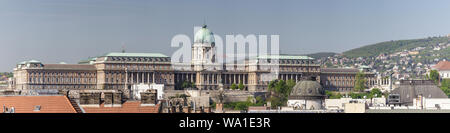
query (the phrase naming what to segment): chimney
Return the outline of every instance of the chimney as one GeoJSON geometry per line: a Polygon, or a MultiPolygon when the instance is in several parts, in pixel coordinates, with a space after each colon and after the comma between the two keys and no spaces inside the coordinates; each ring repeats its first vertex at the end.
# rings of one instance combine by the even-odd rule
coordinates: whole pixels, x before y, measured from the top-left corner
{"type": "Polygon", "coordinates": [[[104,92],[104,104],[105,106],[109,106],[112,107],[113,105],[113,98],[114,100],[113,95],[115,93],[111,92],[104,92]]]}
{"type": "Polygon", "coordinates": [[[117,92],[113,94],[113,104],[115,105],[118,104],[116,105],[121,105],[122,103],[122,92],[117,92]]]}
{"type": "Polygon", "coordinates": [[[142,92],[140,93],[141,97],[141,104],[156,104],[157,102],[157,91],[152,89],[145,92],[142,92]]]}
{"type": "Polygon", "coordinates": [[[223,109],[223,104],[221,103],[217,103],[216,106],[216,111],[214,112],[219,113],[223,113],[224,112],[223,109]]]}
{"type": "Polygon", "coordinates": [[[78,93],[80,94],[80,103],[83,107],[85,105],[92,106],[100,106],[101,94],[102,93],[96,92],[82,92],[78,93]]]}
{"type": "Polygon", "coordinates": [[[104,92],[104,106],[107,107],[105,106],[112,107],[121,107],[122,101],[122,93],[120,92],[104,92]]]}

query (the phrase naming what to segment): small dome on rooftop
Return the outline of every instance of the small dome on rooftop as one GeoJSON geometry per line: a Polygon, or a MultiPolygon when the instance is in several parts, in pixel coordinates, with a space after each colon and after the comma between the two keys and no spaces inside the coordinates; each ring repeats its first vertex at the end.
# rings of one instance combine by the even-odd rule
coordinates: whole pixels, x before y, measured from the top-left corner
{"type": "Polygon", "coordinates": [[[203,25],[203,27],[196,32],[194,36],[194,43],[213,43],[215,42],[214,35],[208,28],[207,30],[207,25],[203,25]]]}
{"type": "Polygon", "coordinates": [[[294,87],[293,87],[289,97],[289,99],[304,99],[317,98],[321,98],[325,97],[325,91],[323,87],[316,81],[309,80],[306,80],[298,82],[294,87]]]}

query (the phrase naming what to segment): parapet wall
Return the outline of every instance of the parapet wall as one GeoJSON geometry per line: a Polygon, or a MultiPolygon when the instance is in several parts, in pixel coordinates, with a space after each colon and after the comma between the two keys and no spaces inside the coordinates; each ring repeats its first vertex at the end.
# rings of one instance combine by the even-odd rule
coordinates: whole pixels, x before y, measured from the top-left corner
{"type": "MultiPolygon", "coordinates": [[[[210,100],[217,103],[219,100],[220,91],[218,90],[165,90],[164,93],[164,98],[167,99],[167,98],[176,96],[177,94],[180,95],[180,94],[193,95],[194,97],[199,96],[210,96],[211,98],[210,100]]],[[[254,92],[235,90],[227,90],[223,91],[224,95],[225,95],[223,101],[226,102],[230,102],[245,101],[250,97],[262,96],[264,97],[265,92],[254,92]]]]}

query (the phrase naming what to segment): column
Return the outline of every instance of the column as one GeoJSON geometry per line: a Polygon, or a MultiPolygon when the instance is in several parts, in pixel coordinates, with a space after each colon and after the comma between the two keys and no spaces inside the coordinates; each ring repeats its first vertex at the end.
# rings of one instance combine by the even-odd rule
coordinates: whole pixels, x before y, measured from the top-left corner
{"type": "Polygon", "coordinates": [[[222,74],[218,74],[218,81],[217,79],[218,84],[222,84],[223,83],[222,78],[222,74]]]}
{"type": "Polygon", "coordinates": [[[131,73],[131,82],[133,85],[134,81],[134,75],[132,71],[131,73]]]}
{"type": "Polygon", "coordinates": [[[152,72],[152,82],[155,83],[156,83],[155,80],[155,72],[152,72]]]}
{"type": "Polygon", "coordinates": [[[139,84],[140,77],[139,79],[140,76],[140,73],[138,71],[136,74],[136,84],[139,84]]]}
{"type": "Polygon", "coordinates": [[[209,85],[210,83],[210,74],[205,74],[206,76],[206,84],[209,85]]]}
{"type": "Polygon", "coordinates": [[[144,74],[146,73],[143,72],[141,73],[142,75],[141,74],[142,78],[141,81],[142,79],[141,83],[145,83],[145,75],[144,74]]]}
{"type": "Polygon", "coordinates": [[[241,81],[241,74],[237,74],[236,77],[237,75],[237,80],[236,84],[239,84],[241,81]]]}

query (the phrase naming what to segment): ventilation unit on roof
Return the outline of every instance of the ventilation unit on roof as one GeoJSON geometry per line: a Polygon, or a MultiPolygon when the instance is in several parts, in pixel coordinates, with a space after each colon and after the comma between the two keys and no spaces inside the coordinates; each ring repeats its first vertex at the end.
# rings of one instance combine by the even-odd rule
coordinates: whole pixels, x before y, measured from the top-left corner
{"type": "Polygon", "coordinates": [[[35,107],[34,105],[34,110],[32,111],[40,111],[41,110],[41,106],[40,105],[36,105],[35,107]]]}

